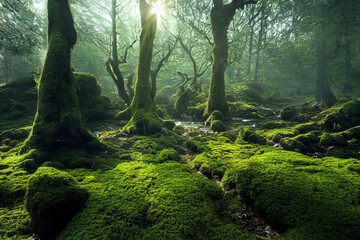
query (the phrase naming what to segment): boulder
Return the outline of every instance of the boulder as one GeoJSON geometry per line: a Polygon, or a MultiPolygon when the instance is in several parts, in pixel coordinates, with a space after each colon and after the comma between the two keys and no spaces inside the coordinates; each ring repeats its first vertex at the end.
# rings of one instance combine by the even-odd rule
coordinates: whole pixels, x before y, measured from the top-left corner
{"type": "Polygon", "coordinates": [[[63,230],[72,218],[81,208],[87,200],[89,193],[86,189],[80,187],[78,183],[70,174],[63,172],[51,167],[40,167],[29,180],[29,182],[25,198],[25,202],[26,208],[30,215],[31,221],[31,226],[34,232],[39,235],[42,239],[47,239],[55,236],[63,230]]]}

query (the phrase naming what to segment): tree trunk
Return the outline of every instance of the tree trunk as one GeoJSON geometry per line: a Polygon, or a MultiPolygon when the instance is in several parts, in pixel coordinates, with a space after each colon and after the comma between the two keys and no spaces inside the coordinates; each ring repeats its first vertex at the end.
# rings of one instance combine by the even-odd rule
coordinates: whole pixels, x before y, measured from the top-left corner
{"type": "Polygon", "coordinates": [[[4,54],[3,64],[4,70],[4,83],[7,84],[8,84],[10,78],[11,68],[11,61],[10,57],[6,54],[4,54]]]}
{"type": "Polygon", "coordinates": [[[157,27],[157,15],[152,11],[153,7],[144,0],[140,0],[140,5],[141,23],[142,29],[140,39],[140,47],[137,78],[135,86],[134,97],[130,106],[132,117],[128,123],[124,128],[128,133],[134,133],[144,135],[153,134],[162,130],[163,124],[161,119],[156,112],[156,106],[152,96],[152,90],[150,79],[150,70],[152,59],[153,45],[157,27]]]}
{"type": "MultiPolygon", "coordinates": [[[[317,91],[317,99],[321,99],[325,103],[327,107],[331,107],[335,104],[337,100],[331,89],[328,79],[327,58],[326,50],[326,46],[325,31],[324,32],[325,25],[322,21],[320,24],[320,29],[318,33],[317,46],[317,79],[316,83],[317,91]]],[[[319,6],[319,9],[320,17],[324,16],[322,6],[319,6]]]]}
{"type": "Polygon", "coordinates": [[[264,32],[265,34],[266,20],[267,17],[265,11],[266,6],[263,5],[262,7],[261,14],[260,27],[258,39],[256,56],[256,60],[254,72],[254,82],[257,82],[258,78],[259,63],[260,57],[260,53],[263,42],[264,32]]]}
{"type": "Polygon", "coordinates": [[[247,76],[250,76],[251,72],[251,66],[253,50],[253,46],[254,32],[254,27],[255,23],[254,16],[254,9],[256,8],[252,8],[251,11],[250,19],[249,24],[250,29],[249,46],[248,66],[247,72],[247,76]]]}
{"type": "Polygon", "coordinates": [[[71,70],[70,57],[72,48],[76,42],[77,36],[73,23],[72,15],[69,6],[68,0],[48,0],[48,49],[39,85],[38,96],[38,107],[37,112],[32,130],[22,149],[22,153],[26,152],[33,148],[40,150],[40,152],[52,152],[61,147],[76,148],[82,148],[89,151],[101,146],[98,141],[83,124],[81,115],[78,104],[74,81],[74,76],[71,70]]]}
{"type": "Polygon", "coordinates": [[[235,13],[235,9],[233,10],[234,14],[227,15],[224,11],[224,5],[218,6],[214,4],[214,5],[211,11],[211,26],[214,43],[213,54],[213,60],[211,72],[211,76],[210,89],[208,103],[207,108],[204,115],[206,116],[211,114],[213,111],[218,110],[222,112],[225,117],[229,117],[230,113],[225,94],[225,72],[227,65],[228,61],[228,46],[227,29],[235,13]]]}
{"type": "Polygon", "coordinates": [[[109,59],[107,63],[106,62],[107,67],[107,71],[108,71],[117,87],[118,93],[119,95],[124,101],[129,107],[131,103],[131,99],[126,91],[125,86],[124,79],[121,72],[119,68],[120,63],[118,55],[117,44],[116,18],[117,15],[116,10],[117,0],[112,0],[112,10],[111,14],[112,24],[112,59],[109,59]]]}

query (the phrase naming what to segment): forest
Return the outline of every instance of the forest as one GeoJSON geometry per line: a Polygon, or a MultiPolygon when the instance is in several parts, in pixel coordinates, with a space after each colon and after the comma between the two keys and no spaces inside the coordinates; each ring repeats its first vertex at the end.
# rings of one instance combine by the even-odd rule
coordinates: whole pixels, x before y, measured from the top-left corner
{"type": "Polygon", "coordinates": [[[20,240],[125,239],[263,240],[267,239],[290,240],[360,240],[360,0],[62,0],[0,0],[0,239],[20,240]]]}

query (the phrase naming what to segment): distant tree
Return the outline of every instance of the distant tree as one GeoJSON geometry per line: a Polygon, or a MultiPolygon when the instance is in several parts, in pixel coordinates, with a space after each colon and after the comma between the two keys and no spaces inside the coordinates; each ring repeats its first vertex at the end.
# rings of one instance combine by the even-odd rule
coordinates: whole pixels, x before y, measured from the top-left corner
{"type": "Polygon", "coordinates": [[[4,0],[0,2],[0,64],[1,62],[0,70],[2,73],[2,78],[4,83],[8,82],[12,75],[11,70],[13,67],[13,56],[24,56],[32,54],[36,48],[41,47],[44,41],[43,40],[44,35],[41,30],[42,18],[33,10],[34,8],[32,2],[34,1],[14,0],[4,0]]]}
{"type": "Polygon", "coordinates": [[[39,85],[38,94],[38,107],[37,112],[32,130],[21,151],[26,152],[34,148],[46,153],[50,153],[62,147],[75,148],[82,148],[89,151],[98,148],[100,145],[98,141],[83,124],[81,115],[78,104],[74,82],[74,78],[70,64],[70,60],[71,50],[76,42],[77,36],[74,26],[72,15],[69,6],[68,0],[48,0],[48,50],[43,69],[39,85]]]}

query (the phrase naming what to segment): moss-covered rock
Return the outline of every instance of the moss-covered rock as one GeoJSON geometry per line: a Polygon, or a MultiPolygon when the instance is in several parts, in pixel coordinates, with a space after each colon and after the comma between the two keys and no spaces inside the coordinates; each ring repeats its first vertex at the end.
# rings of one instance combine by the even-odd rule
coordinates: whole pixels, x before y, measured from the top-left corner
{"type": "Polygon", "coordinates": [[[229,110],[232,117],[239,118],[262,119],[263,118],[262,116],[258,114],[255,106],[244,102],[230,102],[229,105],[229,110]]]}
{"type": "Polygon", "coordinates": [[[331,146],[345,146],[349,143],[348,142],[344,136],[344,135],[340,133],[328,134],[330,133],[325,133],[321,136],[320,140],[320,144],[322,145],[331,146]]]}
{"type": "Polygon", "coordinates": [[[85,73],[78,73],[74,73],[75,85],[77,97],[79,104],[80,109],[82,113],[83,117],[85,117],[87,121],[98,120],[103,120],[107,118],[110,114],[108,110],[111,106],[111,102],[110,99],[104,96],[101,96],[101,87],[98,83],[96,78],[93,75],[85,73]]]}
{"type": "Polygon", "coordinates": [[[183,135],[185,133],[185,129],[182,125],[178,125],[174,127],[173,130],[176,134],[181,135],[183,135]]]}
{"type": "Polygon", "coordinates": [[[210,129],[215,132],[223,132],[227,130],[227,128],[224,122],[220,120],[213,120],[211,123],[210,129]]]}
{"type": "Polygon", "coordinates": [[[38,234],[43,238],[47,238],[52,237],[61,232],[71,219],[80,209],[86,201],[89,195],[87,190],[79,186],[76,180],[70,174],[48,167],[40,167],[34,175],[30,178],[25,200],[26,208],[30,214],[33,231],[38,234]]]}
{"type": "Polygon", "coordinates": [[[330,131],[338,131],[345,130],[349,128],[354,127],[358,125],[360,121],[360,101],[358,98],[357,100],[349,101],[339,108],[334,107],[334,109],[327,114],[323,120],[322,123],[324,127],[325,128],[330,131]]]}
{"type": "Polygon", "coordinates": [[[157,161],[160,163],[163,163],[167,161],[176,161],[180,160],[180,156],[178,152],[176,150],[172,149],[164,149],[162,150],[161,150],[157,157],[157,161]]]}
{"type": "Polygon", "coordinates": [[[355,172],[349,172],[349,168],[356,170],[357,161],[331,158],[315,159],[297,153],[281,151],[273,151],[259,155],[255,155],[241,164],[227,171],[222,181],[225,191],[236,190],[253,208],[258,213],[265,218],[270,225],[283,232],[278,238],[283,239],[356,239],[360,238],[360,212],[358,208],[359,196],[357,190],[360,183],[360,176],[355,172]]]}
{"type": "Polygon", "coordinates": [[[249,127],[244,127],[240,129],[239,134],[237,138],[236,143],[241,144],[239,143],[247,142],[264,145],[266,144],[266,139],[263,137],[257,134],[253,128],[249,127]]]}
{"type": "Polygon", "coordinates": [[[297,135],[298,136],[291,138],[294,140],[295,140],[299,141],[305,145],[315,143],[319,143],[319,138],[315,133],[311,132],[309,132],[309,133],[297,135]]]}
{"type": "Polygon", "coordinates": [[[287,124],[285,122],[279,121],[281,122],[270,121],[269,122],[265,122],[261,127],[261,130],[267,129],[271,129],[282,128],[287,127],[287,124]]]}
{"type": "Polygon", "coordinates": [[[170,120],[164,120],[163,123],[164,123],[164,127],[168,129],[168,130],[172,130],[174,129],[176,125],[174,121],[170,120]]]}
{"type": "Polygon", "coordinates": [[[293,138],[291,138],[285,137],[287,138],[282,138],[279,143],[281,147],[282,147],[286,150],[291,151],[297,151],[303,153],[307,153],[309,150],[302,142],[293,138]]]}

